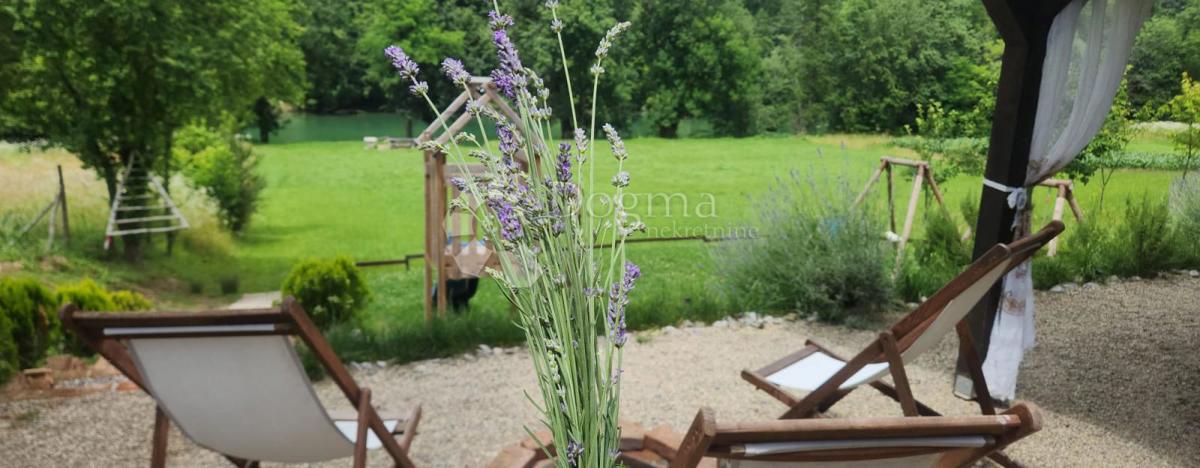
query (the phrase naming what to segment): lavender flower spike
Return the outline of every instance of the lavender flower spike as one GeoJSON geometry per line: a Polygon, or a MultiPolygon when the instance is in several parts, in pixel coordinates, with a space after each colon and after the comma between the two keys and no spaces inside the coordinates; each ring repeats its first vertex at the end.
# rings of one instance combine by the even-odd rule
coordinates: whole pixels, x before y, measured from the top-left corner
{"type": "Polygon", "coordinates": [[[636,281],[641,275],[640,268],[631,262],[626,262],[624,274],[621,282],[613,284],[610,290],[608,313],[606,320],[611,331],[611,341],[618,347],[622,347],[627,339],[627,334],[625,314],[629,301],[629,293],[634,289],[636,281]]]}
{"type": "Polygon", "coordinates": [[[560,143],[559,152],[557,159],[557,167],[556,165],[558,181],[564,183],[570,181],[572,176],[571,169],[570,155],[571,145],[567,143],[560,143]]]}
{"type": "Polygon", "coordinates": [[[470,78],[470,74],[465,69],[463,64],[460,60],[447,57],[442,63],[442,70],[453,82],[461,86],[465,86],[470,78]]]}
{"type": "Polygon", "coordinates": [[[506,29],[513,25],[513,18],[510,16],[501,14],[497,11],[493,10],[488,12],[489,24],[493,31],[506,29]]]}
{"type": "Polygon", "coordinates": [[[619,188],[628,186],[630,182],[630,174],[625,171],[621,171],[613,176],[612,181],[612,185],[619,188]]]}
{"type": "Polygon", "coordinates": [[[613,41],[623,32],[631,26],[631,22],[620,22],[612,27],[601,40],[595,54],[598,59],[602,59],[606,57],[613,41]]]}
{"type": "Polygon", "coordinates": [[[498,29],[493,32],[493,42],[497,50],[500,67],[492,72],[492,79],[505,96],[511,99],[516,99],[518,89],[523,89],[527,83],[523,74],[523,66],[515,46],[504,29],[498,29]]]}
{"type": "Polygon", "coordinates": [[[395,45],[385,48],[385,53],[392,61],[393,65],[401,75],[415,81],[416,77],[419,72],[419,65],[414,61],[405,53],[403,49],[395,45]]]}
{"type": "Polygon", "coordinates": [[[615,158],[620,161],[627,159],[628,154],[622,139],[612,125],[607,123],[602,127],[610,143],[612,152],[615,158]]]}
{"type": "Polygon", "coordinates": [[[577,149],[581,153],[586,152],[588,147],[588,138],[585,130],[581,128],[576,128],[574,131],[574,137],[577,149]]]}

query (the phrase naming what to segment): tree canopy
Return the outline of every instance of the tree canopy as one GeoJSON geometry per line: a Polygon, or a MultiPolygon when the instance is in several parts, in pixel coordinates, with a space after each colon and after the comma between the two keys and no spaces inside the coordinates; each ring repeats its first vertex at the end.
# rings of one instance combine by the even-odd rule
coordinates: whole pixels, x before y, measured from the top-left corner
{"type": "Polygon", "coordinates": [[[240,1],[234,0],[191,1],[181,0],[16,0],[0,6],[0,75],[6,78],[0,101],[0,136],[9,139],[36,140],[69,150],[104,178],[113,197],[119,168],[135,157],[152,169],[169,154],[173,131],[196,118],[216,121],[223,114],[247,115],[258,98],[298,100],[304,88],[304,61],[296,42],[301,30],[294,19],[295,5],[285,0],[240,1]]]}

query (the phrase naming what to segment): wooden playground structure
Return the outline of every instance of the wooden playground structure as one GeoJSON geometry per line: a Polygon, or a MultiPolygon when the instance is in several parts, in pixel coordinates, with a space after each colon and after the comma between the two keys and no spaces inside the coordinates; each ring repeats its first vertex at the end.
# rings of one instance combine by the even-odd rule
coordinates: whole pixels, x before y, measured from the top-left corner
{"type": "MultiPolygon", "coordinates": [[[[448,299],[448,282],[475,279],[486,276],[486,268],[498,266],[498,259],[495,249],[479,236],[477,223],[469,213],[449,206],[448,200],[461,194],[449,182],[452,177],[482,176],[485,169],[482,164],[448,164],[445,153],[436,149],[424,149],[425,216],[424,277],[425,316],[427,321],[433,320],[435,303],[438,316],[445,316],[448,299]]],[[[488,77],[473,77],[469,82],[470,86],[448,105],[416,139],[418,147],[433,142],[440,148],[476,118],[467,107],[468,101],[479,110],[489,105],[514,123],[521,122],[520,117],[498,93],[488,77]],[[459,116],[447,126],[447,122],[455,115],[459,116]]],[[[527,156],[519,150],[516,162],[524,168],[528,168],[527,156]]],[[[476,207],[480,200],[469,200],[476,207]]]]}
{"type": "MultiPolygon", "coordinates": [[[[886,174],[887,194],[890,234],[895,234],[898,251],[902,253],[897,256],[897,267],[901,263],[904,249],[909,241],[918,204],[923,188],[928,187],[940,209],[945,210],[943,196],[932,174],[932,169],[929,162],[882,156],[879,165],[869,178],[864,188],[854,201],[853,206],[861,204],[882,175],[886,174]],[[897,225],[894,190],[895,166],[907,167],[915,169],[912,189],[910,193],[902,231],[897,234],[897,225]]],[[[1084,220],[1083,214],[1075,199],[1073,181],[1059,179],[1048,179],[1037,185],[1055,190],[1055,206],[1052,217],[1053,221],[1062,221],[1065,207],[1069,205],[1076,220],[1080,222],[1084,220]]],[[[1047,245],[1047,257],[1056,255],[1059,240],[1055,238],[1047,245]]],[[[969,227],[964,234],[964,239],[970,238],[971,232],[969,227]]]]}
{"type": "Polygon", "coordinates": [[[857,206],[863,201],[882,174],[886,173],[887,191],[887,199],[891,233],[896,233],[896,221],[894,193],[894,166],[910,167],[916,170],[903,227],[903,231],[899,233],[898,248],[902,252],[910,236],[918,202],[923,187],[927,184],[941,209],[945,209],[943,198],[940,190],[932,175],[932,170],[928,162],[912,160],[883,156],[879,166],[870,177],[863,190],[855,200],[852,206],[857,206]]]}
{"type": "Polygon", "coordinates": [[[105,250],[110,248],[114,238],[129,235],[164,233],[187,229],[190,225],[173,201],[164,187],[144,164],[139,164],[137,158],[131,157],[119,178],[115,195],[113,199],[107,224],[104,245],[105,250]],[[146,191],[136,190],[141,186],[149,187],[146,191]]]}

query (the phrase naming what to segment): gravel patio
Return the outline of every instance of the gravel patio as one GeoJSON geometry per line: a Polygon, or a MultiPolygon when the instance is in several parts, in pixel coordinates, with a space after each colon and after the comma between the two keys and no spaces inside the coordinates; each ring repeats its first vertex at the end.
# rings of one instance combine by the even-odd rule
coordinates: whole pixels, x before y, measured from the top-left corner
{"type": "MultiPolygon", "coordinates": [[[[1194,394],[1200,383],[1200,281],[1183,274],[1160,279],[1116,282],[1107,285],[1038,294],[1038,346],[1027,355],[1017,396],[1042,406],[1046,428],[1010,449],[1009,454],[1031,466],[1200,466],[1200,401],[1194,394]]],[[[714,408],[719,420],[774,418],[786,408],[741,380],[738,373],[743,368],[759,366],[800,347],[811,336],[842,352],[854,351],[875,336],[873,330],[852,330],[798,320],[752,326],[735,325],[673,328],[639,334],[626,350],[622,415],[649,428],[664,423],[682,432],[702,404],[714,408]]],[[[521,392],[534,390],[530,361],[523,351],[502,350],[354,372],[360,383],[373,389],[375,401],[396,410],[420,402],[425,412],[413,449],[414,459],[421,466],[482,466],[504,446],[524,437],[523,426],[536,424],[536,416],[521,392]]],[[[0,466],[141,466],[148,462],[153,401],[138,392],[101,394],[72,399],[0,402],[0,466]]],[[[977,407],[952,397],[949,385],[956,343],[951,337],[907,370],[917,397],[948,414],[972,414],[977,407]]],[[[899,405],[866,388],[836,406],[834,416],[900,415],[899,405]]],[[[170,441],[169,466],[228,466],[221,457],[187,441],[176,432],[170,441]]],[[[317,385],[323,399],[337,401],[336,389],[327,381],[317,385]]],[[[371,466],[389,466],[389,459],[381,452],[373,454],[371,466]]],[[[339,460],[326,466],[346,466],[350,460],[339,460]]]]}

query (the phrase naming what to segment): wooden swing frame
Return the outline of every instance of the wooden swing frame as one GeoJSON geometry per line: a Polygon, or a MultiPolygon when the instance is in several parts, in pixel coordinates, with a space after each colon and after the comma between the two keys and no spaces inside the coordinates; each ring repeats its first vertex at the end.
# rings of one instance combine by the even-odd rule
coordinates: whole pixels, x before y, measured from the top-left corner
{"type": "MultiPolygon", "coordinates": [[[[515,124],[521,122],[521,118],[498,92],[497,88],[488,77],[471,77],[468,88],[452,101],[416,139],[417,147],[423,146],[424,184],[425,237],[424,254],[424,306],[426,323],[433,320],[435,303],[438,317],[445,317],[447,305],[447,280],[486,275],[466,275],[460,271],[454,258],[464,238],[470,243],[478,241],[476,223],[472,219],[466,230],[462,230],[459,217],[454,218],[454,238],[448,247],[446,221],[451,214],[449,191],[456,197],[460,193],[449,184],[450,178],[468,175],[477,176],[483,174],[484,166],[476,164],[447,164],[447,154],[439,149],[445,145],[476,118],[466,107],[469,101],[476,107],[491,106],[515,124]],[[448,121],[457,114],[457,118],[446,127],[448,121]]],[[[518,151],[517,163],[526,169],[529,165],[522,149],[518,151]]],[[[495,266],[495,253],[487,264],[495,266]]]]}

